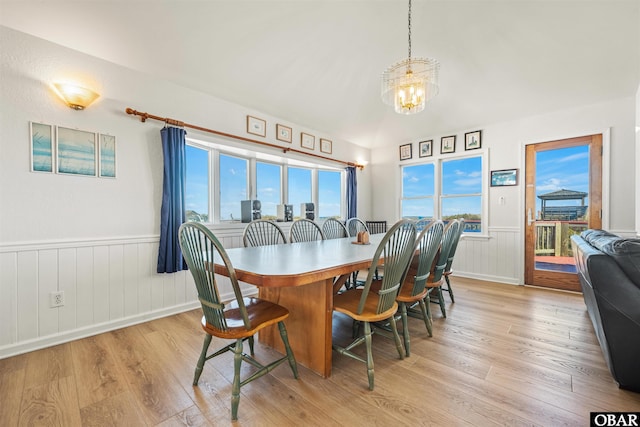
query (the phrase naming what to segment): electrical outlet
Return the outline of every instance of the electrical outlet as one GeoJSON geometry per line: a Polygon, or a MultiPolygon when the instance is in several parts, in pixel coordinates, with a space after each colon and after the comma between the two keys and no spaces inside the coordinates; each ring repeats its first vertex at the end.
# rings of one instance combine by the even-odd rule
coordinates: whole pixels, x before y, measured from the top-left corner
{"type": "Polygon", "coordinates": [[[50,307],[52,308],[59,307],[64,305],[64,291],[58,291],[54,292],[50,292],[50,307]]]}

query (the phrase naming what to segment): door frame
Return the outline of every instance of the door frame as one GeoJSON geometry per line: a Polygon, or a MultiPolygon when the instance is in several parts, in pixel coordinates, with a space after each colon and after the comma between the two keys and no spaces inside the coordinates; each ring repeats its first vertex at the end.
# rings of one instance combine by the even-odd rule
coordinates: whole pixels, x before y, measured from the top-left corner
{"type": "MultiPolygon", "coordinates": [[[[544,136],[540,137],[530,136],[520,144],[520,169],[524,175],[526,168],[526,146],[533,144],[575,138],[577,134],[582,136],[600,134],[602,135],[602,189],[601,208],[602,210],[601,227],[606,230],[610,229],[610,185],[611,163],[610,159],[611,127],[596,129],[590,128],[556,136],[544,136]]],[[[518,227],[520,231],[518,253],[520,254],[517,261],[519,265],[520,277],[520,285],[526,285],[525,280],[525,238],[527,226],[526,221],[526,181],[523,176],[520,180],[519,209],[518,214],[520,219],[518,227]]]]}

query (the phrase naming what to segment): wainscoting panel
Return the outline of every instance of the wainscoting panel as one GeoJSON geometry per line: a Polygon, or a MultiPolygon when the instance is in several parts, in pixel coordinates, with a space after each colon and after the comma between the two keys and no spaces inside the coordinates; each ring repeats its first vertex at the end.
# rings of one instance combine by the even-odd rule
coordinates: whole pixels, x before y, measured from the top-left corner
{"type": "MultiPolygon", "coordinates": [[[[198,307],[197,293],[191,274],[187,271],[170,274],[156,274],[159,237],[151,236],[71,242],[43,242],[0,245],[0,358],[91,335],[198,307]],[[50,294],[57,291],[64,291],[64,306],[50,308],[50,294]]],[[[242,226],[227,227],[214,230],[226,248],[242,246],[242,226]]],[[[219,286],[224,299],[232,299],[233,295],[228,279],[221,278],[219,286]]],[[[255,287],[243,283],[243,288],[248,294],[256,293],[255,287]]]]}
{"type": "Polygon", "coordinates": [[[454,260],[453,266],[454,274],[466,277],[512,284],[520,284],[523,267],[523,250],[519,228],[504,228],[490,228],[487,236],[480,236],[476,237],[471,234],[464,236],[459,243],[454,260]]]}

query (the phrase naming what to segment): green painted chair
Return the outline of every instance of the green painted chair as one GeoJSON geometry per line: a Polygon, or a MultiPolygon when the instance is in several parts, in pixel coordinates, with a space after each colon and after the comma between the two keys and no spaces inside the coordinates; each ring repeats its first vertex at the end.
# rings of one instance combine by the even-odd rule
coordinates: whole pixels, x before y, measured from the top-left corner
{"type": "Polygon", "coordinates": [[[319,225],[315,222],[311,220],[302,218],[304,219],[299,219],[293,222],[290,229],[289,237],[290,243],[302,242],[306,242],[320,240],[325,240],[325,237],[319,225]]]}
{"type": "Polygon", "coordinates": [[[431,293],[435,290],[438,296],[438,301],[443,317],[446,318],[446,309],[443,296],[442,287],[444,280],[444,273],[448,260],[452,245],[458,237],[458,231],[461,224],[455,220],[449,222],[444,229],[439,251],[433,263],[430,274],[426,283],[427,290],[427,295],[425,299],[429,318],[431,318],[430,303],[431,293]]]}
{"type": "Polygon", "coordinates": [[[205,362],[228,351],[234,352],[234,373],[231,404],[232,420],[237,420],[241,387],[269,372],[285,361],[289,362],[295,378],[298,378],[297,365],[288,341],[284,320],[290,315],[286,308],[271,302],[251,297],[243,297],[238,282],[235,271],[222,245],[207,227],[199,223],[187,222],[179,228],[179,242],[186,262],[195,282],[203,312],[201,324],[206,334],[202,350],[195,371],[193,385],[197,385],[204,366],[205,362]],[[253,336],[261,329],[274,324],[278,326],[286,351],[285,356],[265,366],[254,359],[253,336]],[[235,296],[235,300],[226,303],[221,300],[213,270],[214,256],[223,262],[228,272],[235,296]],[[223,339],[228,339],[236,341],[207,356],[207,352],[213,336],[223,339]],[[243,381],[240,377],[241,365],[244,360],[259,369],[243,381]],[[251,356],[243,352],[244,340],[249,340],[251,356]]]}
{"type": "Polygon", "coordinates": [[[453,304],[455,301],[449,277],[453,272],[452,265],[458,244],[461,236],[464,230],[465,224],[465,220],[461,218],[457,220],[459,223],[458,233],[452,244],[444,271],[443,273],[447,286],[443,291],[447,291],[453,304]]]}
{"type": "Polygon", "coordinates": [[[281,244],[287,244],[287,239],[282,229],[275,223],[269,220],[254,220],[245,227],[243,234],[243,243],[245,247],[254,247],[281,244]]]}
{"type": "Polygon", "coordinates": [[[324,221],[322,227],[322,231],[327,239],[333,239],[349,237],[349,234],[344,224],[339,220],[335,218],[329,218],[324,221]]]}
{"type": "Polygon", "coordinates": [[[350,237],[356,237],[359,231],[363,231],[370,232],[365,222],[358,218],[354,217],[347,220],[346,226],[350,237]]]}
{"type": "MultiPolygon", "coordinates": [[[[387,321],[389,322],[400,358],[404,358],[404,351],[402,341],[399,336],[394,316],[397,312],[398,306],[396,299],[400,285],[412,256],[415,245],[416,231],[413,222],[408,220],[401,220],[388,230],[375,251],[367,277],[363,287],[350,290],[334,296],[334,305],[333,310],[348,316],[356,322],[364,325],[364,335],[356,337],[353,342],[344,347],[334,344],[332,348],[341,355],[345,355],[366,364],[368,376],[369,390],[374,390],[374,366],[372,354],[372,331],[371,323],[387,321]],[[378,291],[371,290],[371,286],[374,279],[376,265],[383,258],[385,262],[385,274],[382,278],[378,291]],[[366,360],[350,350],[363,343],[366,345],[366,360]]],[[[377,329],[375,333],[384,333],[377,329]]]]}
{"type": "MultiPolygon", "coordinates": [[[[370,230],[364,221],[356,217],[354,217],[347,220],[346,225],[348,232],[350,237],[357,237],[358,233],[362,231],[365,231],[370,234],[370,230]]],[[[346,285],[351,288],[362,285],[357,279],[359,272],[357,271],[352,274],[351,282],[346,285]]],[[[378,277],[378,270],[376,270],[376,280],[378,277]]]]}
{"type": "Polygon", "coordinates": [[[406,355],[410,357],[410,340],[408,324],[408,310],[418,305],[420,309],[420,314],[425,324],[429,336],[432,336],[432,322],[430,317],[426,300],[428,293],[427,283],[433,263],[441,243],[444,226],[441,220],[431,222],[423,228],[418,235],[413,257],[405,276],[397,298],[400,308],[403,327],[403,335],[406,355]]]}

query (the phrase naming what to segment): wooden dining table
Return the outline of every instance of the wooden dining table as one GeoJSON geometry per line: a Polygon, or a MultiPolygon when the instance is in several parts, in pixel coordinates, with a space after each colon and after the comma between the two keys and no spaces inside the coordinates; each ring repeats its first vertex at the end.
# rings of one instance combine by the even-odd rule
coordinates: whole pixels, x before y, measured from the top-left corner
{"type": "MultiPolygon", "coordinates": [[[[289,309],[290,315],[285,322],[291,347],[298,362],[324,377],[331,376],[332,347],[333,286],[337,277],[345,278],[355,271],[369,268],[378,245],[384,235],[378,234],[371,236],[369,245],[354,244],[355,238],[348,238],[244,248],[234,248],[226,250],[239,281],[255,285],[259,291],[259,297],[279,304],[289,309]]],[[[277,327],[273,326],[259,332],[259,341],[283,353],[284,349],[277,327]]],[[[222,262],[216,261],[215,272],[224,275],[229,275],[222,262]]]]}

